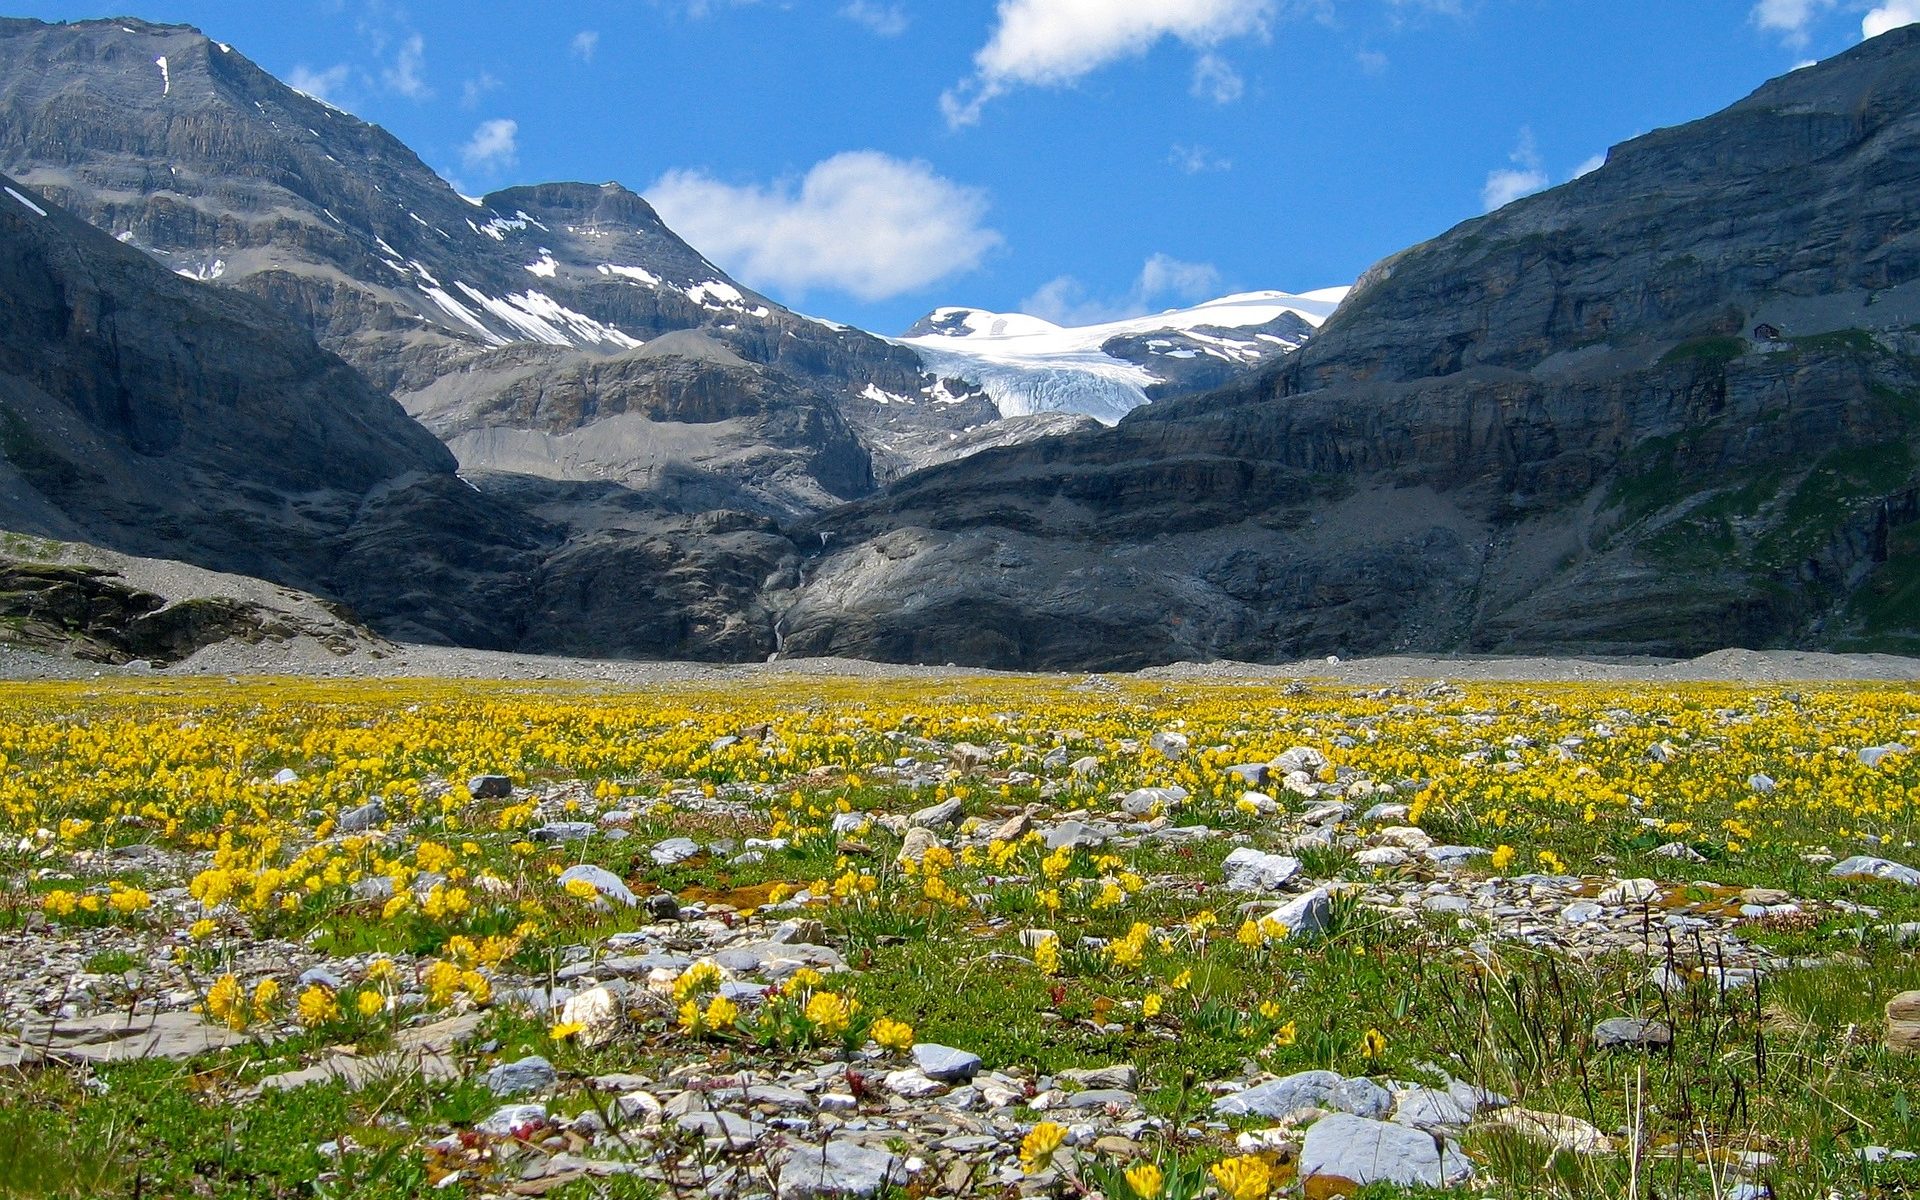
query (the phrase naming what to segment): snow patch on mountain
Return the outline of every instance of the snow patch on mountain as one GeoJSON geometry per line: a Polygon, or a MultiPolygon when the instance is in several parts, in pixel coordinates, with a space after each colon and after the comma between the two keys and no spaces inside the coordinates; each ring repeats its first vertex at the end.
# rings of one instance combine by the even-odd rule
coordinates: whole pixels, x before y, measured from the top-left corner
{"type": "Polygon", "coordinates": [[[1110,425],[1149,399],[1148,390],[1192,372],[1195,360],[1212,359],[1233,368],[1250,367],[1293,351],[1335,311],[1350,289],[1342,287],[1297,294],[1275,291],[1237,294],[1187,308],[1086,326],[1062,326],[1038,317],[958,307],[936,309],[898,341],[914,349],[934,375],[964,380],[983,389],[1006,418],[1053,411],[1083,413],[1110,425]]]}

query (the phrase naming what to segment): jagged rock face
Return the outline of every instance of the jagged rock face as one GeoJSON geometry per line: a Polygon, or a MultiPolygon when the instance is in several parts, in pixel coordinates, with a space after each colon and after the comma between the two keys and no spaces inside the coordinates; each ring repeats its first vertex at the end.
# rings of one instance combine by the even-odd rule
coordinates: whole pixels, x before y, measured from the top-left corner
{"type": "Polygon", "coordinates": [[[735,510],[790,518],[870,493],[875,486],[872,456],[827,397],[776,370],[755,367],[694,330],[658,338],[641,349],[609,357],[570,357],[556,363],[518,346],[492,355],[492,369],[447,376],[408,398],[411,411],[451,447],[468,470],[521,473],[559,480],[617,482],[650,496],[673,511],[735,510]]]}
{"type": "Polygon", "coordinates": [[[823,541],[784,617],[789,649],[1014,666],[1123,666],[1190,657],[1460,649],[1689,653],[1729,644],[1920,647],[1920,527],[1915,524],[1920,439],[1920,249],[1920,29],[1905,29],[1772,83],[1724,114],[1619,146],[1601,171],[1463,226],[1380,264],[1306,348],[1267,375],[1205,396],[1137,409],[1117,430],[1023,446],[940,467],[818,521],[801,544],[823,541]]]}
{"type": "Polygon", "coordinates": [[[116,245],[8,179],[0,196],[0,337],[0,416],[17,515],[29,517],[28,491],[75,523],[115,531],[115,540],[161,554],[178,538],[196,538],[225,558],[228,568],[260,576],[308,562],[304,551],[289,547],[289,530],[316,536],[345,526],[368,491],[409,477],[452,473],[453,458],[394,403],[277,314],[253,299],[177,279],[132,249],[116,245]]]}
{"type": "Polygon", "coordinates": [[[387,132],[284,86],[239,53],[189,28],[115,19],[53,26],[30,20],[0,20],[0,166],[105,231],[146,248],[177,271],[262,296],[305,323],[324,345],[403,399],[507,344],[534,343],[566,350],[545,360],[561,372],[582,356],[621,352],[676,330],[699,329],[753,366],[774,368],[841,407],[844,419],[879,449],[879,473],[891,478],[997,414],[982,397],[944,405],[913,352],[855,330],[799,316],[735,283],[670,231],[643,199],[617,184],[558,183],[504,190],[474,202],[460,196],[387,132]],[[865,399],[869,392],[898,398],[882,406],[865,399]]]}

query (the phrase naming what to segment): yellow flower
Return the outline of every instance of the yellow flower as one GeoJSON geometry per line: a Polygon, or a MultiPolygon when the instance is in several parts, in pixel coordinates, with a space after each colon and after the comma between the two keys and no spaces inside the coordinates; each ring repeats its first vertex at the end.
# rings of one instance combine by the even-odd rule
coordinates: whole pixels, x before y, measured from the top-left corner
{"type": "Polygon", "coordinates": [[[901,1052],[907,1051],[915,1042],[915,1032],[910,1025],[883,1016],[875,1022],[870,1031],[876,1043],[885,1049],[901,1052]]]}
{"type": "Polygon", "coordinates": [[[1160,1195],[1164,1185],[1163,1172],[1153,1163],[1143,1163],[1125,1171],[1125,1179],[1138,1200],[1156,1200],[1160,1195]]]}
{"type": "Polygon", "coordinates": [[[1192,980],[1192,973],[1189,968],[1178,973],[1170,982],[1170,987],[1176,990],[1184,991],[1190,987],[1192,980]]]}
{"type": "Polygon", "coordinates": [[[236,977],[230,973],[219,976],[208,989],[205,1004],[207,1014],[215,1020],[223,1022],[236,1031],[245,1029],[249,1021],[244,992],[236,977]]]}
{"type": "Polygon", "coordinates": [[[71,915],[78,906],[79,902],[75,893],[63,889],[49,892],[43,897],[42,904],[43,910],[51,917],[65,917],[71,915]]]}
{"type": "Polygon", "coordinates": [[[1361,1053],[1369,1060],[1378,1058],[1384,1053],[1387,1047],[1387,1039],[1378,1029],[1370,1028],[1363,1036],[1361,1040],[1361,1053]]]}
{"type": "Polygon", "coordinates": [[[1281,1011],[1276,1001],[1269,999],[1261,1002],[1257,1010],[1260,1016],[1268,1020],[1277,1019],[1281,1011]]]}
{"type": "Polygon", "coordinates": [[[691,999],[680,1004],[677,1014],[677,1022],[682,1031],[689,1034],[698,1034],[702,1028],[702,1013],[697,1003],[691,999]]]}
{"type": "Polygon", "coordinates": [[[548,1031],[549,1039],[555,1042],[561,1042],[571,1039],[586,1029],[585,1024],[578,1022],[560,1022],[551,1026],[548,1031]]]}
{"type": "Polygon", "coordinates": [[[264,978],[255,985],[252,996],[252,1005],[254,1018],[263,1021],[268,1020],[281,992],[281,986],[277,980],[270,978],[264,978]]]}
{"type": "Polygon", "coordinates": [[[576,878],[565,882],[564,889],[567,894],[583,901],[593,901],[599,898],[599,892],[590,881],[582,878],[576,878]]]}
{"type": "Polygon", "coordinates": [[[1062,1125],[1048,1121],[1042,1121],[1034,1126],[1021,1142],[1020,1159],[1023,1170],[1029,1174],[1034,1174],[1049,1168],[1054,1155],[1064,1143],[1067,1131],[1062,1125]]]}
{"type": "Polygon", "coordinates": [[[1289,1021],[1276,1030],[1272,1039],[1272,1044],[1276,1047],[1284,1047],[1294,1045],[1297,1039],[1297,1022],[1289,1021]]]}
{"type": "Polygon", "coordinates": [[[1504,872],[1510,867],[1516,856],[1516,851],[1510,846],[1503,843],[1496,848],[1489,859],[1491,867],[1498,872],[1504,872]]]}
{"type": "Polygon", "coordinates": [[[1252,1154],[1227,1159],[1212,1166],[1211,1173],[1222,1191],[1232,1200],[1265,1200],[1272,1188],[1271,1171],[1265,1160],[1252,1154]]]}
{"type": "Polygon", "coordinates": [[[1149,993],[1142,999],[1142,1011],[1143,1017],[1150,1020],[1158,1016],[1163,1008],[1163,997],[1158,993],[1149,993]]]}
{"type": "Polygon", "coordinates": [[[1260,924],[1252,920],[1246,920],[1239,928],[1235,936],[1237,942],[1249,948],[1258,948],[1265,944],[1266,936],[1260,924]]]}
{"type": "Polygon", "coordinates": [[[302,991],[297,1002],[298,1019],[303,1026],[311,1029],[340,1019],[341,1011],[334,993],[326,987],[314,984],[302,991]]]}
{"type": "Polygon", "coordinates": [[[1043,973],[1049,975],[1056,975],[1061,971],[1060,944],[1058,936],[1049,936],[1039,942],[1034,951],[1034,961],[1037,968],[1043,973]]]}
{"type": "Polygon", "coordinates": [[[724,976],[718,965],[709,959],[702,959],[691,966],[676,979],[673,986],[673,996],[676,1001],[682,1001],[717,989],[724,976]]]}
{"type": "Polygon", "coordinates": [[[429,1005],[436,1008],[444,1007],[451,1003],[461,981],[459,968],[450,962],[436,960],[425,969],[422,979],[429,1005]]]}
{"type": "Polygon", "coordinates": [[[467,970],[460,974],[460,987],[476,1005],[487,1005],[491,998],[491,983],[485,976],[474,970],[467,970]]]}
{"type": "Polygon", "coordinates": [[[831,992],[816,992],[810,998],[805,1009],[805,1018],[823,1033],[831,1037],[842,1033],[848,1028],[854,1009],[854,1003],[831,992]]]}
{"type": "Polygon", "coordinates": [[[217,924],[210,919],[204,917],[197,920],[189,927],[188,935],[191,940],[198,941],[204,940],[217,932],[217,924]]]}
{"type": "Polygon", "coordinates": [[[824,976],[814,968],[804,967],[792,973],[782,987],[783,993],[790,996],[814,989],[824,982],[824,976]]]}
{"type": "Polygon", "coordinates": [[[361,1016],[370,1018],[378,1015],[385,1009],[385,1000],[379,992],[372,990],[364,990],[358,994],[356,1001],[356,1008],[361,1016]]]}
{"type": "Polygon", "coordinates": [[[730,1029],[737,1023],[740,1013],[738,1006],[726,996],[715,996],[708,1004],[704,1017],[708,1029],[716,1031],[730,1029]]]}

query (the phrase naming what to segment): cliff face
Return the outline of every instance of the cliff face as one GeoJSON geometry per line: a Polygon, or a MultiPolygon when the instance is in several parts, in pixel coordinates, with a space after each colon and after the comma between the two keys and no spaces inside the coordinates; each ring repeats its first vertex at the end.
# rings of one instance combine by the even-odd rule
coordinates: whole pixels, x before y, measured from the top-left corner
{"type": "Polygon", "coordinates": [[[1472,222],[1379,264],[1314,340],[1269,374],[1214,393],[1139,409],[1114,431],[1047,441],[936,468],[816,522],[824,541],[785,617],[789,650],[1052,667],[1124,666],[1211,655],[1253,658],[1405,649],[1689,653],[1730,644],[1920,647],[1920,542],[1914,522],[1920,414],[1920,30],[1907,28],[1774,82],[1720,115],[1619,146],[1600,171],[1472,222]]]}

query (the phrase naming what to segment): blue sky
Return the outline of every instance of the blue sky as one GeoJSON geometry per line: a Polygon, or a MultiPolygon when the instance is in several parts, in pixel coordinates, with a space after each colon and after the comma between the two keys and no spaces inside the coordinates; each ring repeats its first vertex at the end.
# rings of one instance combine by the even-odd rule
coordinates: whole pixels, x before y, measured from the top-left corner
{"type": "MultiPolygon", "coordinates": [[[[617,180],[649,194],[683,236],[742,280],[805,311],[892,334],[938,304],[960,303],[1079,321],[1156,309],[1241,289],[1301,290],[1347,283],[1373,262],[1532,187],[1561,182],[1626,137],[1715,112],[1773,76],[1857,43],[1865,32],[1920,18],[1920,0],[575,0],[567,4],[433,0],[126,0],[127,15],[195,24],[284,78],[391,130],[468,193],[549,179],[617,180]]],[[[67,3],[15,3],[18,14],[56,20],[120,14],[67,3]]]]}

